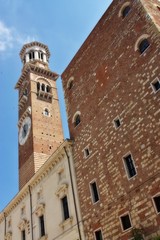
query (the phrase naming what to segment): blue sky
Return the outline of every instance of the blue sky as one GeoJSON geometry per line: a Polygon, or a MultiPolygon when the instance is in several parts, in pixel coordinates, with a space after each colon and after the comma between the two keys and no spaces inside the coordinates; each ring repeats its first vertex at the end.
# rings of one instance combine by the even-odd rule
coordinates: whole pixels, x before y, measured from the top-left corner
{"type": "MultiPolygon", "coordinates": [[[[44,1],[36,0],[0,0],[0,81],[1,85],[0,90],[0,107],[1,111],[0,118],[0,188],[0,210],[2,210],[16,194],[18,191],[18,129],[17,125],[18,119],[18,92],[13,89],[21,73],[22,65],[19,57],[19,53],[24,43],[36,40],[48,45],[51,53],[50,64],[50,69],[60,74],[62,73],[100,18],[111,2],[111,0],[83,0],[79,1],[73,0],[48,0],[44,1]]],[[[68,138],[68,133],[65,114],[65,108],[63,100],[63,96],[60,79],[57,83],[60,101],[64,132],[64,136],[68,138]]]]}

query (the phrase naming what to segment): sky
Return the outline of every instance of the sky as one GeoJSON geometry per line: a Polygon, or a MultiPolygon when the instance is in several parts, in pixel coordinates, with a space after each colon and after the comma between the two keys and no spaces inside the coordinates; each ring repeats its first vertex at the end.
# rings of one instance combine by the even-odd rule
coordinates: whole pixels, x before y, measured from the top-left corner
{"type": "MultiPolygon", "coordinates": [[[[2,211],[5,207],[18,192],[18,129],[17,125],[18,121],[18,92],[14,88],[21,74],[22,65],[19,54],[23,44],[33,41],[38,41],[47,45],[51,53],[50,62],[50,69],[58,74],[62,74],[65,69],[76,53],[89,34],[113,0],[83,0],[79,1],[75,0],[48,0],[44,1],[40,0],[0,0],[0,85],[1,83],[0,92],[0,171],[0,211],[2,211]]],[[[65,138],[69,137],[67,125],[61,80],[59,78],[57,82],[58,93],[60,102],[61,115],[65,138]]]]}

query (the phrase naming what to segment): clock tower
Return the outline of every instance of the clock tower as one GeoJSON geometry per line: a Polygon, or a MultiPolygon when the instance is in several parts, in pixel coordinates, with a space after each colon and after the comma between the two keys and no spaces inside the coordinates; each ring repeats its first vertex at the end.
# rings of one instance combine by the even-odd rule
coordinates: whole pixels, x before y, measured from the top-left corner
{"type": "Polygon", "coordinates": [[[23,63],[22,73],[17,83],[15,88],[19,90],[19,119],[18,123],[19,133],[19,186],[20,190],[31,178],[57,148],[63,141],[63,135],[57,91],[56,86],[56,81],[59,75],[50,70],[48,65],[50,54],[48,47],[42,43],[36,42],[32,42],[24,45],[20,53],[20,56],[23,63]]]}

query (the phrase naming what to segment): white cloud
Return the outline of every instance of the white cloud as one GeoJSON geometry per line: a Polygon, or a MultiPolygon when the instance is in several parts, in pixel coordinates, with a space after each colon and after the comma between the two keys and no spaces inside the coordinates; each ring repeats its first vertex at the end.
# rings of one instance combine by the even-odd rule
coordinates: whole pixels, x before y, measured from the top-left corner
{"type": "Polygon", "coordinates": [[[36,41],[34,40],[38,38],[36,37],[26,36],[21,33],[18,33],[14,28],[10,28],[5,25],[1,20],[0,22],[0,52],[4,52],[7,51],[12,48],[18,45],[21,46],[26,43],[33,41],[36,41]]]}
{"type": "Polygon", "coordinates": [[[10,48],[12,47],[13,39],[12,34],[12,30],[6,27],[3,22],[0,21],[0,51],[5,51],[8,47],[10,48]]]}

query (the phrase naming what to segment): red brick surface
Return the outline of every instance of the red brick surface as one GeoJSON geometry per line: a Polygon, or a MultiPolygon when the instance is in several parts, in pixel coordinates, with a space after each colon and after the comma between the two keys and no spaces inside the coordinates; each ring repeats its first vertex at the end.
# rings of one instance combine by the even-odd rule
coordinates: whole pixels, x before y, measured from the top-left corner
{"type": "Polygon", "coordinates": [[[160,13],[156,5],[159,1],[143,1],[149,5],[150,12],[146,12],[146,7],[142,6],[141,1],[131,1],[131,10],[127,16],[123,19],[119,16],[119,12],[125,1],[114,1],[84,43],[62,75],[69,126],[71,138],[75,140],[74,147],[74,157],[75,165],[81,209],[85,227],[86,239],[93,239],[93,232],[101,226],[104,239],[120,239],[127,240],[131,235],[131,231],[122,232],[119,216],[127,212],[130,214],[132,226],[138,228],[144,228],[145,236],[149,236],[160,233],[159,224],[160,220],[154,208],[152,198],[155,194],[160,193],[160,135],[159,131],[160,125],[160,91],[155,94],[150,83],[157,77],[160,77],[160,70],[159,66],[160,58],[160,37],[158,28],[152,21],[156,19],[159,24],[158,18],[152,18],[160,13]],[[128,180],[123,162],[123,156],[130,152],[132,154],[136,167],[137,175],[131,179],[128,180]],[[144,34],[147,34],[150,45],[148,49],[142,54],[135,50],[136,40],[144,34]],[[89,184],[94,178],[97,183],[100,196],[100,201],[95,204],[92,203],[89,184]],[[81,123],[76,127],[74,127],[73,120],[73,116],[77,111],[81,111],[81,123]],[[113,121],[118,116],[122,124],[117,130],[114,126],[113,121]],[[88,145],[91,155],[85,159],[83,150],[88,145]],[[73,77],[73,87],[69,90],[66,85],[71,77],[73,77]]]}

